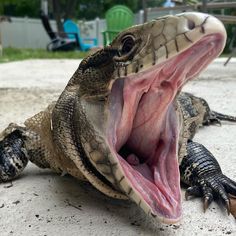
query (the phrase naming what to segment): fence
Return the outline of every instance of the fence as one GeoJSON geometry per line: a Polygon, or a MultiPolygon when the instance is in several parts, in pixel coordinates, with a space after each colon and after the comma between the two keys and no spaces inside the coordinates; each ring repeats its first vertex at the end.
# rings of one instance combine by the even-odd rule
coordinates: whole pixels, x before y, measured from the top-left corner
{"type": "MultiPolygon", "coordinates": [[[[6,22],[2,22],[0,25],[0,34],[2,38],[2,43],[3,47],[29,48],[45,48],[47,44],[48,44],[50,40],[45,30],[44,29],[40,19],[32,19],[27,17],[23,18],[19,18],[11,17],[12,23],[6,22]]],[[[103,46],[103,40],[101,32],[106,29],[106,23],[104,19],[98,19],[98,18],[92,21],[84,21],[86,22],[80,21],[78,22],[81,31],[82,37],[94,37],[98,38],[98,44],[103,46]]],[[[135,24],[141,24],[144,20],[144,13],[141,9],[135,16],[135,24]]],[[[149,13],[148,20],[156,18],[163,15],[163,13],[149,13]]],[[[52,27],[55,32],[57,31],[56,22],[52,20],[50,23],[52,27]]],[[[166,11],[165,14],[173,14],[173,11],[166,11]]],[[[179,13],[175,11],[174,13],[179,13]]]]}
{"type": "MultiPolygon", "coordinates": [[[[7,22],[2,22],[0,26],[1,27],[1,31],[2,43],[3,47],[7,47],[28,48],[45,48],[45,45],[49,42],[49,38],[46,33],[44,29],[40,20],[39,19],[21,18],[17,18],[11,17],[12,22],[11,23],[7,22]]],[[[51,22],[53,30],[57,28],[55,22],[51,22]]]]}

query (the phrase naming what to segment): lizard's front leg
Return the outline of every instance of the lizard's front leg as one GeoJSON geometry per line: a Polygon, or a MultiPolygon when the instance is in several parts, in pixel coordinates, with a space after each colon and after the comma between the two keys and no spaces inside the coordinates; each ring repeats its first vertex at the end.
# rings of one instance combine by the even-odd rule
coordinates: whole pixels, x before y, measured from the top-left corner
{"type": "Polygon", "coordinates": [[[229,214],[232,209],[230,209],[230,203],[229,194],[236,195],[236,182],[235,182],[223,174],[219,164],[212,154],[202,145],[196,142],[189,141],[187,145],[187,155],[185,156],[180,164],[180,169],[181,181],[191,186],[186,190],[186,198],[191,195],[203,197],[204,207],[204,211],[208,208],[209,204],[213,201],[214,198],[219,198],[223,202],[226,207],[229,214]]]}
{"type": "Polygon", "coordinates": [[[25,148],[25,138],[24,134],[23,127],[19,127],[19,128],[15,125],[14,124],[10,124],[0,135],[0,140],[0,182],[10,181],[11,180],[15,178],[23,171],[26,166],[28,162],[28,156],[27,152],[25,148]]]}

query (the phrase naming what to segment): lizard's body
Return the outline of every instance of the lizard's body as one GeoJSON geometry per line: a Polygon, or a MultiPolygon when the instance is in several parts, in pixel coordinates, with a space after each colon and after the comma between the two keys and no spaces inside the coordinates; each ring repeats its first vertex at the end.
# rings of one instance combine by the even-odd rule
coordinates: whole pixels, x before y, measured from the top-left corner
{"type": "Polygon", "coordinates": [[[217,122],[221,119],[236,121],[234,117],[225,116],[211,111],[205,100],[186,93],[180,93],[182,86],[190,79],[196,76],[223,48],[225,40],[225,33],[222,25],[213,18],[205,15],[191,13],[175,17],[162,18],[140,26],[136,26],[120,34],[111,45],[84,59],[57,101],[53,103],[45,110],[26,120],[25,127],[20,127],[12,123],[1,135],[0,152],[0,179],[6,181],[16,177],[24,168],[28,160],[43,168],[50,168],[61,174],[67,173],[79,179],[87,180],[95,187],[108,196],[120,199],[132,199],[148,214],[158,218],[165,222],[176,222],[181,215],[179,178],[192,187],[188,189],[188,194],[203,195],[205,209],[212,200],[213,195],[220,195],[229,209],[229,201],[225,190],[231,193],[236,194],[235,183],[222,175],[220,168],[211,154],[202,146],[191,141],[200,126],[217,122]],[[171,66],[166,69],[165,64],[166,59],[171,66]],[[171,71],[178,61],[180,66],[171,71]],[[191,58],[193,65],[188,60],[184,58],[191,58]],[[178,169],[180,165],[180,176],[178,169]],[[199,64],[199,68],[195,64],[199,64]]]}

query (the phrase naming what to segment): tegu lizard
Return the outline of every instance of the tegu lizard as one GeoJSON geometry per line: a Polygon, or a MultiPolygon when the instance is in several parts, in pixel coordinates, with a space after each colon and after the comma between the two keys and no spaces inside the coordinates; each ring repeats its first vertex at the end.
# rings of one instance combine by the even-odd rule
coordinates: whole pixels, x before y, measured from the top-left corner
{"type": "Polygon", "coordinates": [[[14,179],[21,173],[29,160],[42,168],[50,168],[59,173],[67,173],[76,178],[89,181],[93,186],[103,193],[111,197],[119,199],[129,199],[133,201],[149,215],[165,223],[175,223],[181,218],[181,201],[180,180],[188,185],[187,195],[203,196],[205,210],[215,197],[219,197],[230,212],[229,194],[236,195],[236,183],[222,174],[219,164],[210,152],[202,145],[193,141],[194,136],[200,126],[207,125],[223,120],[236,121],[236,118],[212,111],[205,100],[181,91],[184,85],[189,81],[197,77],[223,50],[226,39],[226,34],[223,24],[212,16],[200,13],[184,13],[174,16],[162,17],[143,24],[131,27],[118,34],[111,44],[84,58],[56,102],[50,104],[48,108],[25,121],[25,127],[12,124],[2,132],[0,146],[0,181],[8,181],[14,179]]]}

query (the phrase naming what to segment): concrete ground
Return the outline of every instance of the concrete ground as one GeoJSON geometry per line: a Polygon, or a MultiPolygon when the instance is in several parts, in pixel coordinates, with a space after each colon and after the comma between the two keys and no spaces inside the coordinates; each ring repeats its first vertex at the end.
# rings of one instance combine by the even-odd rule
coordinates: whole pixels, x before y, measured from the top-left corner
{"type": "MultiPolygon", "coordinates": [[[[113,200],[103,195],[94,189],[87,183],[83,183],[69,177],[61,177],[48,170],[42,170],[29,164],[21,177],[11,183],[0,184],[0,235],[32,235],[41,236],[46,235],[50,236],[59,235],[67,236],[76,235],[175,235],[236,235],[236,220],[231,216],[227,216],[226,211],[214,202],[204,215],[201,199],[194,199],[186,202],[183,196],[183,217],[180,223],[173,225],[166,225],[152,222],[136,205],[130,202],[113,200]]],[[[44,108],[51,101],[56,99],[79,64],[79,60],[28,60],[24,61],[0,64],[0,131],[11,122],[22,123],[25,119],[44,108]]],[[[201,75],[199,80],[191,81],[184,90],[206,98],[214,110],[236,115],[236,61],[232,60],[227,67],[223,67],[224,58],[216,61],[201,75]]],[[[236,124],[224,123],[222,127],[212,126],[200,130],[195,140],[200,142],[210,149],[220,163],[224,173],[236,181],[236,124]]]]}

